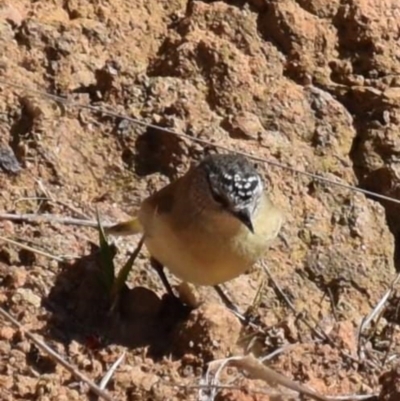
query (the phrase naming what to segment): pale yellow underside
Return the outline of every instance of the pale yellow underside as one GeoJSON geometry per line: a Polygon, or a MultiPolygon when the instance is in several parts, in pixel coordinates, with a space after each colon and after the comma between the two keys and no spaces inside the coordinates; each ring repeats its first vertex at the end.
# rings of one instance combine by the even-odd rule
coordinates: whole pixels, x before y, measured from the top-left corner
{"type": "Polygon", "coordinates": [[[158,260],[180,279],[198,285],[216,285],[232,279],[243,273],[264,255],[271,240],[275,238],[282,224],[283,216],[281,212],[273,206],[265,194],[253,220],[254,234],[244,225],[227,212],[211,211],[194,216],[187,224],[176,226],[171,219],[171,214],[158,214],[155,210],[152,217],[147,216],[144,223],[145,239],[145,244],[151,255],[158,260]]]}

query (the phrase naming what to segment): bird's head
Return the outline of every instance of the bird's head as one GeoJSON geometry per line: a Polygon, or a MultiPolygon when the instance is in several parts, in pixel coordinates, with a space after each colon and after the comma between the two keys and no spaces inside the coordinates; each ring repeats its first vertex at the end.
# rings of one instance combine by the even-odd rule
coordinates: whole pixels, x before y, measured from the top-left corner
{"type": "Polygon", "coordinates": [[[264,187],[262,179],[254,166],[248,159],[240,155],[209,155],[201,162],[201,166],[205,169],[209,186],[213,199],[226,211],[242,222],[253,233],[254,229],[252,220],[259,203],[264,187]]]}

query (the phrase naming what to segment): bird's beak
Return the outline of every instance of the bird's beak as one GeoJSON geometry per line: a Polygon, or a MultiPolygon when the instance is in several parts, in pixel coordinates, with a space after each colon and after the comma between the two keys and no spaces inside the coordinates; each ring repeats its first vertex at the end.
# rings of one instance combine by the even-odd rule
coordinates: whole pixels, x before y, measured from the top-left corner
{"type": "Polygon", "coordinates": [[[250,230],[253,234],[254,232],[254,228],[251,219],[251,215],[249,210],[247,209],[244,209],[234,212],[234,215],[250,230]]]}

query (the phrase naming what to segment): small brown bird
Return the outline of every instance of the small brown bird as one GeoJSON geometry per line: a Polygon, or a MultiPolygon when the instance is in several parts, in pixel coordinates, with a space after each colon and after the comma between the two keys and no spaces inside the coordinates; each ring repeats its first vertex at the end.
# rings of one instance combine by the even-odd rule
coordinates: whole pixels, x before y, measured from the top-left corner
{"type": "Polygon", "coordinates": [[[218,286],[242,274],[263,256],[269,244],[278,234],[283,221],[283,213],[273,205],[264,187],[263,181],[254,166],[245,157],[238,155],[211,155],[204,158],[198,165],[193,167],[184,175],[144,200],[141,205],[136,218],[107,228],[106,233],[114,235],[144,234],[144,243],[152,257],[152,263],[159,273],[169,292],[172,291],[163,272],[164,265],[181,280],[198,285],[214,286],[225,302],[231,303],[218,286]]]}

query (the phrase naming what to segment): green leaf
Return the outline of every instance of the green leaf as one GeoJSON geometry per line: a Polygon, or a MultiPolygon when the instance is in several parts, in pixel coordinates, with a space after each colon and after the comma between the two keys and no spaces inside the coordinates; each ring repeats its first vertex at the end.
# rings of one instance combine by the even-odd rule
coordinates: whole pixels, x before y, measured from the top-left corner
{"type": "Polygon", "coordinates": [[[143,235],[134,251],[131,255],[128,260],[119,272],[117,278],[116,278],[112,287],[111,294],[113,298],[117,297],[126,281],[129,274],[138,255],[143,245],[144,239],[144,235],[143,235]]]}
{"type": "Polygon", "coordinates": [[[100,251],[101,260],[100,261],[102,269],[101,279],[108,293],[111,294],[115,279],[115,268],[114,264],[113,259],[115,255],[106,238],[103,228],[101,224],[99,214],[97,209],[96,212],[96,219],[97,217],[99,235],[100,251]]]}

